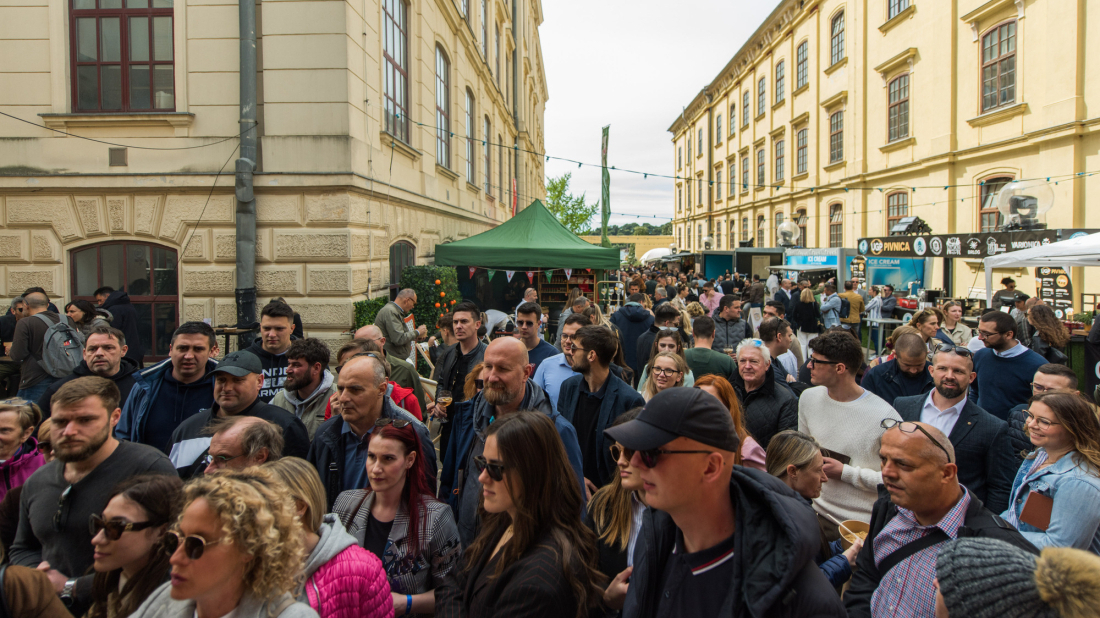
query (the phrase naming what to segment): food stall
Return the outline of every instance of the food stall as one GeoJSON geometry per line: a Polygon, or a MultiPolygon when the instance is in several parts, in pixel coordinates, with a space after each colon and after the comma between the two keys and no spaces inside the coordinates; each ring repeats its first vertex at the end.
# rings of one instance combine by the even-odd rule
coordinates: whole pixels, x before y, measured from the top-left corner
{"type": "Polygon", "coordinates": [[[700,252],[699,257],[697,272],[701,272],[706,279],[715,279],[726,274],[736,272],[750,277],[755,274],[760,276],[763,281],[770,273],[768,266],[783,264],[784,248],[765,248],[743,247],[732,250],[708,250],[700,252]]]}

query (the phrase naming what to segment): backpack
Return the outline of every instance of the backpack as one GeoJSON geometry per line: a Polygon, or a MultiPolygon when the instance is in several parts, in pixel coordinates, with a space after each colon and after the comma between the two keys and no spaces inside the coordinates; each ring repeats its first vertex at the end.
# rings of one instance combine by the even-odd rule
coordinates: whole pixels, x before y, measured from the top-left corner
{"type": "Polygon", "coordinates": [[[849,299],[840,296],[840,307],[838,313],[840,319],[846,319],[850,316],[851,304],[849,299]]]}
{"type": "Polygon", "coordinates": [[[39,313],[34,315],[47,324],[48,328],[44,336],[41,357],[37,360],[41,368],[53,377],[58,378],[69,376],[83,360],[83,352],[84,336],[70,325],[66,319],[60,319],[56,324],[43,314],[39,313]]]}

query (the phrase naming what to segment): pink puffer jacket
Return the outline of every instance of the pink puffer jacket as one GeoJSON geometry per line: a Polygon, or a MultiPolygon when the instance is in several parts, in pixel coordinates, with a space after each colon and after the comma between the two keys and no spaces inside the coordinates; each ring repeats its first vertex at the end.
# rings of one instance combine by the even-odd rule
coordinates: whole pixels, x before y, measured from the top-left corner
{"type": "Polygon", "coordinates": [[[325,515],[321,533],[322,539],[307,561],[307,580],[304,587],[304,600],[323,618],[394,618],[394,608],[389,584],[381,562],[377,556],[357,545],[354,538],[349,535],[334,515],[325,515]]]}

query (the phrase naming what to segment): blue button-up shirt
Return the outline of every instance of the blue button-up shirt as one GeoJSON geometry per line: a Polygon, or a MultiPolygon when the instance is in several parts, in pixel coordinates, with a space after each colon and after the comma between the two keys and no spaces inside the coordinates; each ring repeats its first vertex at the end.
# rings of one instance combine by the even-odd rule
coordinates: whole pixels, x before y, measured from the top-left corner
{"type": "Polygon", "coordinates": [[[549,397],[554,410],[557,410],[558,400],[562,383],[567,379],[577,374],[566,361],[564,353],[546,358],[538,367],[532,380],[545,391],[549,397]]]}
{"type": "Polygon", "coordinates": [[[357,436],[347,422],[343,420],[341,434],[351,434],[344,438],[345,446],[343,478],[342,490],[361,489],[369,487],[369,479],[365,467],[368,447],[373,427],[361,438],[357,436]]]}

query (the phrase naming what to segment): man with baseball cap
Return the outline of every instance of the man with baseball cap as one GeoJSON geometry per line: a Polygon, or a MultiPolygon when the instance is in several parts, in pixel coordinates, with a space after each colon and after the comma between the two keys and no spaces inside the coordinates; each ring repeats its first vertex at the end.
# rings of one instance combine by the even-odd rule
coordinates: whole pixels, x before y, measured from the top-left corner
{"type": "Polygon", "coordinates": [[[266,403],[259,399],[259,394],[264,382],[262,363],[256,355],[246,350],[227,354],[212,372],[214,379],[214,404],[209,408],[201,410],[181,423],[173,434],[168,454],[181,478],[187,479],[201,474],[205,466],[204,461],[210,446],[211,434],[208,429],[217,419],[229,416],[254,416],[278,425],[283,431],[284,444],[283,455],[305,458],[310,444],[309,435],[301,420],[281,408],[266,403]]]}
{"type": "Polygon", "coordinates": [[[624,618],[679,616],[731,617],[736,616],[847,616],[839,598],[813,560],[822,543],[815,515],[802,498],[777,479],[763,472],[731,464],[740,444],[728,410],[717,398],[699,389],[679,387],[660,392],[647,403],[637,419],[606,430],[605,435],[619,443],[630,456],[631,465],[640,470],[649,508],[644,512],[640,538],[647,540],[636,545],[632,569],[618,575],[605,596],[615,606],[625,597],[624,618]]]}

